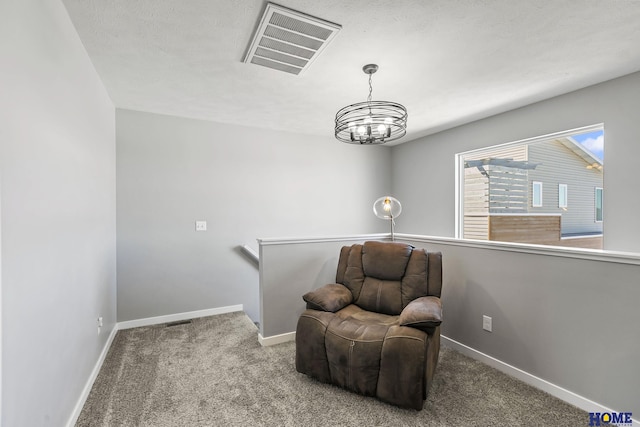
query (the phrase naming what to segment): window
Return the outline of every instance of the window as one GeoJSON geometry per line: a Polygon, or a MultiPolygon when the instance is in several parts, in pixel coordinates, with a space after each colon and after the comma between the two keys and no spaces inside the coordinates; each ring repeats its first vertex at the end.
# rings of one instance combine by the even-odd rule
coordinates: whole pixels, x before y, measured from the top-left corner
{"type": "Polygon", "coordinates": [[[461,238],[577,247],[602,248],[603,175],[604,171],[604,130],[602,125],[595,125],[504,144],[496,145],[456,154],[457,175],[456,236],[461,238]],[[571,205],[569,209],[568,187],[572,192],[571,205]]]}
{"type": "Polygon", "coordinates": [[[596,187],[595,190],[595,221],[598,222],[602,222],[603,220],[603,188],[596,187]]]}
{"type": "Polygon", "coordinates": [[[532,186],[532,207],[541,207],[543,206],[542,195],[542,186],[543,186],[542,182],[533,181],[532,186]]]}
{"type": "Polygon", "coordinates": [[[568,186],[565,184],[559,184],[558,187],[558,207],[561,208],[566,209],[568,206],[568,186]]]}

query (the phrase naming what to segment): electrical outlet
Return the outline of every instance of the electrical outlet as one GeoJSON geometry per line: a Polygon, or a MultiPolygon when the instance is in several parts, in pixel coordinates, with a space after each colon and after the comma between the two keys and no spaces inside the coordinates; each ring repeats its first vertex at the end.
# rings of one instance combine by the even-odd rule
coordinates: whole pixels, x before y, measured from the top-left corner
{"type": "Polygon", "coordinates": [[[207,222],[203,220],[197,220],[195,223],[196,231],[206,231],[207,229],[207,222]]]}
{"type": "Polygon", "coordinates": [[[489,332],[492,332],[492,318],[488,316],[484,315],[483,316],[483,329],[489,332]]]}
{"type": "Polygon", "coordinates": [[[103,317],[101,316],[97,318],[97,325],[98,333],[99,335],[101,331],[101,327],[103,326],[103,317]]]}

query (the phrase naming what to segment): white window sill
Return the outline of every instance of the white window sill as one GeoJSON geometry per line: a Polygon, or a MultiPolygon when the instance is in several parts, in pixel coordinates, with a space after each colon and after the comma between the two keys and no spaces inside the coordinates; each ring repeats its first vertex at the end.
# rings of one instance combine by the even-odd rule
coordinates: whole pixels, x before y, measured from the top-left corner
{"type": "Polygon", "coordinates": [[[640,254],[636,253],[580,248],[570,248],[557,246],[541,245],[518,243],[464,239],[404,234],[395,233],[396,240],[411,242],[430,243],[439,244],[505,251],[536,254],[589,260],[636,265],[640,265],[640,254]]]}
{"type": "MultiPolygon", "coordinates": [[[[622,252],[581,248],[572,248],[556,246],[477,240],[395,233],[395,240],[397,241],[439,244],[494,250],[515,252],[598,261],[625,264],[640,265],[640,253],[622,252]]],[[[390,234],[386,233],[372,234],[314,237],[258,238],[259,246],[319,243],[376,240],[390,240],[390,234]]]]}

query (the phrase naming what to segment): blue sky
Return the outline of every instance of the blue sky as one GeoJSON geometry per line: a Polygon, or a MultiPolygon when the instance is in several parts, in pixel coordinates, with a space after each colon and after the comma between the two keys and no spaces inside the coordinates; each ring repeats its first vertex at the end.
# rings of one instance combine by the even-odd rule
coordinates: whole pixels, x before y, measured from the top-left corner
{"type": "Polygon", "coordinates": [[[588,150],[601,160],[603,160],[604,138],[604,130],[598,130],[596,131],[573,135],[571,136],[574,140],[582,145],[588,150]]]}

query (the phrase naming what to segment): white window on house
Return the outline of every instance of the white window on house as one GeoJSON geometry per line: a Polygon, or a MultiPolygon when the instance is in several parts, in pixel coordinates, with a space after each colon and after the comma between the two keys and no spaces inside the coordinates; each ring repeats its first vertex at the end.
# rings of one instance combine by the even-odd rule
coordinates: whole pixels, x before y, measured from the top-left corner
{"type": "Polygon", "coordinates": [[[532,182],[532,207],[543,207],[542,192],[543,186],[542,182],[541,182],[536,181],[532,182]]]}
{"type": "Polygon", "coordinates": [[[582,128],[550,134],[518,141],[483,147],[456,154],[457,169],[456,226],[456,237],[468,239],[595,248],[602,247],[602,195],[604,167],[604,125],[594,125],[582,128]],[[572,194],[570,210],[568,204],[568,190],[570,186],[572,194]]]}
{"type": "Polygon", "coordinates": [[[603,188],[596,187],[595,190],[595,221],[598,222],[602,222],[603,220],[603,188]]]}
{"type": "Polygon", "coordinates": [[[558,187],[558,207],[561,208],[566,209],[568,206],[568,188],[567,184],[559,184],[558,187]]]}

